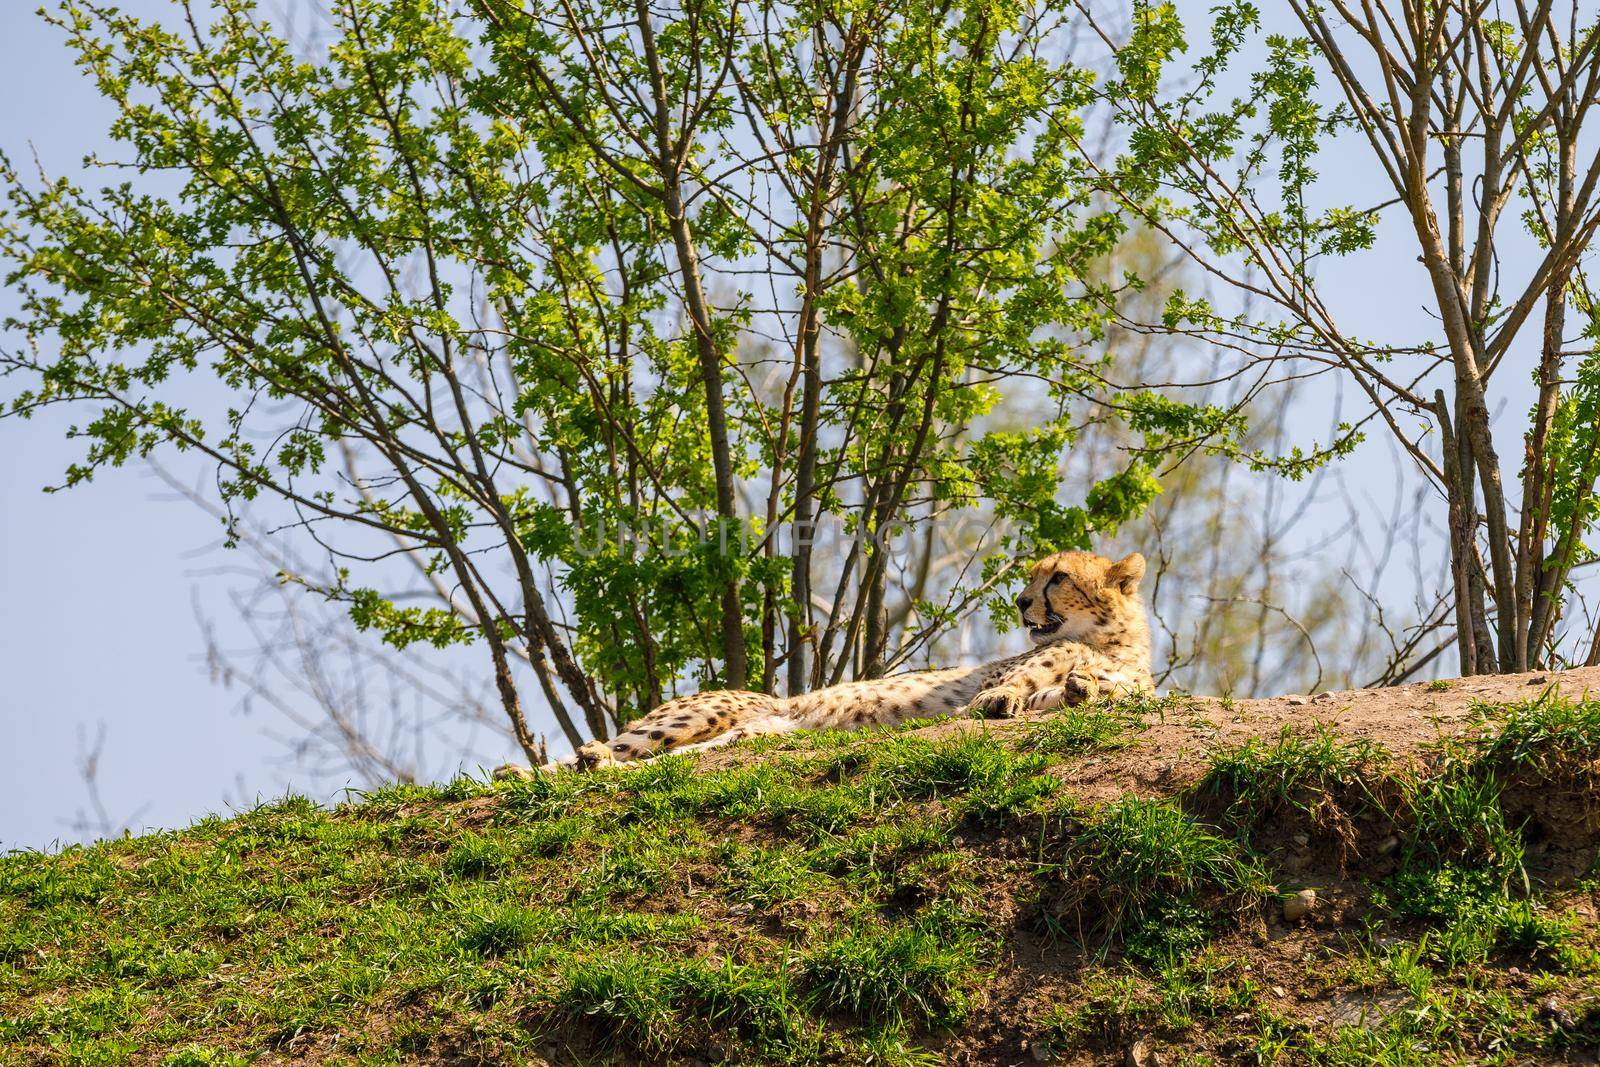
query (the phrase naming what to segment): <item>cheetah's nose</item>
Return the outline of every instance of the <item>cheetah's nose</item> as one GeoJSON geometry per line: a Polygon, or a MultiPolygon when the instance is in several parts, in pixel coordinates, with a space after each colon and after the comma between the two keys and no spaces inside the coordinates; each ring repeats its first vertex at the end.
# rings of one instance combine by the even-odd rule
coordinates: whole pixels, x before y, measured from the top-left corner
{"type": "Polygon", "coordinates": [[[1023,594],[1017,597],[1016,603],[1019,611],[1026,612],[1034,601],[1034,599],[1031,595],[1023,594]]]}

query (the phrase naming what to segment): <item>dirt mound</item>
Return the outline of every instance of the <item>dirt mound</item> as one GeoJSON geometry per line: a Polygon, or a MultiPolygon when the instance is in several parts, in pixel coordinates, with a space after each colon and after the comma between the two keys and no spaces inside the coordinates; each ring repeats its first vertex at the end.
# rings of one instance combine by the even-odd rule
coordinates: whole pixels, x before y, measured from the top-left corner
{"type": "Polygon", "coordinates": [[[1008,722],[953,720],[882,734],[790,735],[618,771],[383,790],[331,810],[294,798],[183,831],[0,859],[0,1062],[289,1063],[1026,1063],[1596,1063],[1600,1039],[1600,707],[1600,669],[1252,701],[1176,697],[1093,706],[1008,722]]]}
{"type": "MultiPolygon", "coordinates": [[[[1175,795],[1199,780],[1213,752],[1290,732],[1326,728],[1349,740],[1377,744],[1396,761],[1409,761],[1436,747],[1441,740],[1473,732],[1483,706],[1518,704],[1548,696],[1583,701],[1592,693],[1600,698],[1600,666],[1565,671],[1443,680],[1384,689],[1339,691],[1248,700],[1232,700],[1204,697],[1167,697],[1139,710],[1141,743],[1094,756],[1063,770],[1063,778],[1074,795],[1088,801],[1111,800],[1129,792],[1148,797],[1175,795]]],[[[1004,740],[1022,735],[1030,722],[1050,716],[1034,715],[1011,721],[951,720],[912,731],[927,738],[977,730],[1004,740]]],[[[751,759],[747,752],[736,750],[710,758],[706,766],[731,766],[751,759]]]]}

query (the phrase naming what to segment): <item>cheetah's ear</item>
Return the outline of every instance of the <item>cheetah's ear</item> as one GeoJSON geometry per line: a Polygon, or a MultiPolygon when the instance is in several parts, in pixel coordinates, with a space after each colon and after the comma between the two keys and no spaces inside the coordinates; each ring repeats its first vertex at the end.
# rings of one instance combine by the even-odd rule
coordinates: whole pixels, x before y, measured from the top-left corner
{"type": "Polygon", "coordinates": [[[1107,572],[1108,581],[1115,586],[1125,595],[1132,595],[1137,589],[1139,583],[1145,573],[1146,563],[1142,554],[1136,552],[1111,565],[1107,572]]]}

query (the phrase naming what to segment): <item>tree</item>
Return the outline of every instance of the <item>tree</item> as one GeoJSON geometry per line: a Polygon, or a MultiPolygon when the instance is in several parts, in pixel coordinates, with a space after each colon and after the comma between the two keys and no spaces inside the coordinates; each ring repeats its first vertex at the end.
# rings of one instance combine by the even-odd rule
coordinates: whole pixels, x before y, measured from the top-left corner
{"type": "Polygon", "coordinates": [[[246,0],[180,1],[174,25],[150,24],[88,0],[68,0],[52,17],[101,92],[116,105],[128,181],[94,190],[5,166],[0,245],[23,303],[3,358],[18,416],[58,403],[86,410],[84,458],[63,479],[72,486],[133,457],[176,450],[211,464],[225,523],[242,504],[325,558],[325,568],[289,575],[395,645],[477,643],[487,651],[503,713],[530,758],[541,752],[520,691],[526,669],[569,744],[605,735],[697,676],[702,684],[810,687],[909,663],[972,606],[1004,604],[1018,554],[1086,544],[1138,513],[1158,490],[1152,458],[1197,450],[1279,465],[1244,446],[1241,414],[1136,385],[1107,392],[1093,345],[1134,278],[1095,282],[1092,267],[1123,231],[1069,152],[1091,81],[1052,45],[1068,5],[732,2],[339,0],[325,51],[300,58],[246,0]],[[1131,431],[1117,463],[1069,500],[1055,478],[1087,406],[1131,431]],[[975,517],[990,533],[932,568],[953,521],[975,517]],[[1044,416],[1018,427],[1007,412],[1018,397],[1044,401],[1044,416]],[[817,555],[829,523],[839,531],[838,553],[817,555]]]}
{"type": "Polygon", "coordinates": [[[1264,362],[1293,361],[1301,374],[1339,373],[1356,384],[1370,405],[1361,421],[1385,427],[1446,504],[1455,638],[1463,674],[1514,671],[1572,660],[1600,663],[1600,633],[1562,632],[1575,567],[1590,560],[1600,465],[1600,363],[1587,263],[1600,212],[1592,110],[1600,91],[1599,36],[1579,5],[1516,2],[1290,2],[1300,36],[1265,35],[1263,65],[1248,74],[1249,93],[1225,88],[1262,26],[1257,8],[1233,2],[1215,10],[1208,48],[1174,78],[1170,66],[1189,47],[1174,5],[1139,1],[1123,39],[1095,15],[1117,69],[1100,94],[1127,135],[1123,157],[1110,161],[1084,148],[1112,197],[1167,235],[1231,297],[1222,303],[1178,292],[1152,327],[1207,339],[1264,362]],[[1370,339],[1352,336],[1337,320],[1315,274],[1326,258],[1393,246],[1378,243],[1384,211],[1403,224],[1392,270],[1417,259],[1425,270],[1434,336],[1370,339]],[[1536,383],[1513,500],[1492,426],[1492,388],[1520,369],[1536,383]],[[1344,185],[1362,186],[1358,166],[1390,194],[1381,206],[1319,201],[1318,164],[1335,154],[1344,185]],[[1256,313],[1238,311],[1242,293],[1256,313]]]}
{"type": "MultiPolygon", "coordinates": [[[[1299,483],[1249,471],[1227,458],[1176,453],[1157,472],[1163,492],[1104,549],[1111,554],[1140,550],[1149,563],[1142,589],[1150,604],[1157,685],[1191,692],[1249,697],[1393,683],[1429,666],[1441,649],[1434,632],[1443,607],[1425,586],[1434,576],[1401,549],[1417,545],[1426,512],[1403,492],[1390,501],[1375,501],[1341,464],[1324,465],[1299,483]],[[1395,617],[1407,567],[1418,577],[1416,622],[1396,625],[1395,617]]],[[[1290,450],[1308,416],[1293,389],[1262,390],[1257,375],[1220,347],[1129,324],[1156,321],[1173,293],[1200,280],[1185,254],[1153,230],[1131,230],[1099,269],[1103,277],[1131,273],[1145,284],[1118,302],[1119,322],[1107,326],[1102,344],[1108,382],[1154,383],[1168,379],[1182,366],[1193,381],[1182,393],[1190,400],[1244,413],[1249,425],[1243,443],[1257,452],[1276,454],[1290,450]]],[[[1085,491],[1095,471],[1107,469],[1131,443],[1125,423],[1093,419],[1081,428],[1059,476],[1067,493],[1085,491]]],[[[1342,403],[1333,389],[1326,410],[1315,413],[1329,437],[1338,437],[1342,403]]]]}

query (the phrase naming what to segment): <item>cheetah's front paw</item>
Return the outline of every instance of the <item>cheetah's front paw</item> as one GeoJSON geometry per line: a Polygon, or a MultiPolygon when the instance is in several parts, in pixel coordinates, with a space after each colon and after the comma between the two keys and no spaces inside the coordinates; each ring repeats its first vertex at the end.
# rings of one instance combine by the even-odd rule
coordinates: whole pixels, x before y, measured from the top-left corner
{"type": "Polygon", "coordinates": [[[1025,709],[1027,701],[1023,693],[1019,690],[1007,687],[998,687],[980,691],[968,706],[967,711],[975,717],[992,718],[1014,718],[1025,709]]]}
{"type": "Polygon", "coordinates": [[[1100,693],[1099,679],[1093,674],[1079,669],[1069,673],[1062,687],[1062,704],[1066,706],[1077,706],[1094,700],[1100,693]]]}
{"type": "Polygon", "coordinates": [[[1030,712],[1043,712],[1085,704],[1095,699],[1100,693],[1099,680],[1094,674],[1075,670],[1070,673],[1060,686],[1053,686],[1038,690],[1027,699],[1026,710],[1030,712]]]}

